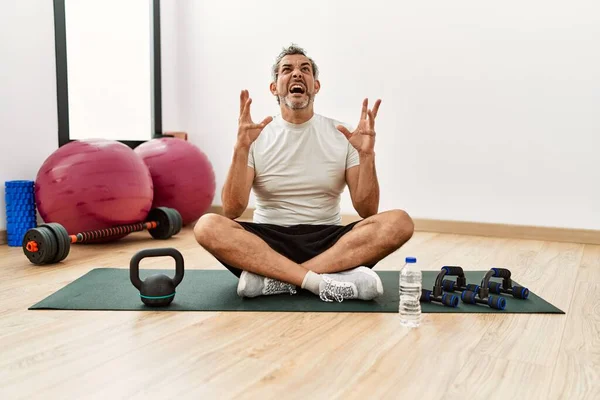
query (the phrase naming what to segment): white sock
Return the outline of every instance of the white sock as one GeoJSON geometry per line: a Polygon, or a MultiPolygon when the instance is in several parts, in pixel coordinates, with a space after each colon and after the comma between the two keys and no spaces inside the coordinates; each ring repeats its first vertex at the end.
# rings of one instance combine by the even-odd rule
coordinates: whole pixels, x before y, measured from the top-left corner
{"type": "Polygon", "coordinates": [[[308,271],[308,272],[305,276],[301,286],[302,289],[306,289],[317,295],[319,294],[319,287],[322,280],[322,276],[312,271],[308,271]]]}

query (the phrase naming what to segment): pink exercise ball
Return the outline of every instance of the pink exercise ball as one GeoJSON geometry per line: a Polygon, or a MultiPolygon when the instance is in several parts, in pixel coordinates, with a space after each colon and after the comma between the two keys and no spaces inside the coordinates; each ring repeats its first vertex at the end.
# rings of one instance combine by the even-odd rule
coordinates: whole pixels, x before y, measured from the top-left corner
{"type": "MultiPolygon", "coordinates": [[[[101,229],[144,221],[151,208],[153,197],[153,185],[149,170],[139,156],[128,146],[120,142],[102,139],[90,139],[70,142],[53,152],[44,162],[38,172],[35,183],[36,204],[41,217],[46,223],[55,222],[64,226],[69,234],[101,229]]],[[[115,237],[105,241],[119,238],[115,237]]]]}
{"type": "Polygon", "coordinates": [[[152,207],[168,207],[176,209],[181,215],[184,225],[196,220],[209,210],[214,198],[216,185],[214,171],[211,163],[207,156],[195,145],[185,140],[177,138],[158,138],[146,142],[135,148],[135,152],[143,159],[150,171],[153,180],[154,190],[154,199],[152,207]]]}

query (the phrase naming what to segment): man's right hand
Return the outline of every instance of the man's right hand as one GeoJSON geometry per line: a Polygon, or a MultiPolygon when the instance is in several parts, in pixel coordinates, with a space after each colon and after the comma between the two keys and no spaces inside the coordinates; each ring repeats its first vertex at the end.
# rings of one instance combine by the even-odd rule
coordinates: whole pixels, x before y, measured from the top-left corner
{"type": "Polygon", "coordinates": [[[247,90],[242,90],[240,96],[240,112],[238,132],[237,142],[236,146],[246,149],[249,149],[251,144],[257,139],[264,127],[272,121],[273,117],[267,117],[259,124],[255,124],[252,120],[250,113],[250,106],[252,101],[247,90]]]}

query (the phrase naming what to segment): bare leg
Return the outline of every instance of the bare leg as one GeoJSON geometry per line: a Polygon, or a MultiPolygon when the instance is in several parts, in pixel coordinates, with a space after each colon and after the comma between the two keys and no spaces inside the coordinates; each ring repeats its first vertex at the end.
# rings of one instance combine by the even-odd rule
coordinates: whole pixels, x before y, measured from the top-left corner
{"type": "Polygon", "coordinates": [[[301,287],[304,278],[309,270],[276,252],[269,247],[267,243],[255,235],[245,230],[237,223],[223,216],[216,214],[205,214],[199,219],[194,228],[195,237],[199,244],[214,256],[235,267],[260,275],[301,287]]]}
{"type": "Polygon", "coordinates": [[[342,271],[359,266],[377,262],[398,249],[412,237],[414,230],[413,221],[407,213],[401,210],[391,210],[367,218],[357,224],[333,246],[324,252],[301,265],[305,268],[316,273],[332,273],[342,271]]]}

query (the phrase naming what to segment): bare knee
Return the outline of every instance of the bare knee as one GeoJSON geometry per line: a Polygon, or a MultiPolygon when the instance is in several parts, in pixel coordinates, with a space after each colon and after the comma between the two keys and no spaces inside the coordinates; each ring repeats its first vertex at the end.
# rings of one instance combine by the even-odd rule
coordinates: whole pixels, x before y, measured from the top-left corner
{"type": "Polygon", "coordinates": [[[213,213],[208,213],[201,216],[194,227],[194,235],[197,242],[202,246],[206,248],[211,248],[215,243],[223,238],[223,232],[228,229],[234,229],[239,226],[237,223],[221,215],[213,213]]]}
{"type": "Polygon", "coordinates": [[[386,214],[383,220],[383,227],[382,232],[391,247],[397,249],[410,240],[414,233],[414,222],[407,212],[403,210],[389,210],[386,214]]]}

